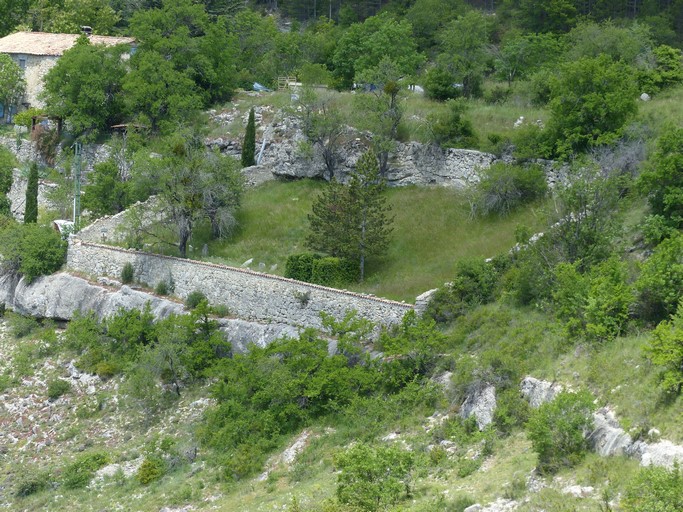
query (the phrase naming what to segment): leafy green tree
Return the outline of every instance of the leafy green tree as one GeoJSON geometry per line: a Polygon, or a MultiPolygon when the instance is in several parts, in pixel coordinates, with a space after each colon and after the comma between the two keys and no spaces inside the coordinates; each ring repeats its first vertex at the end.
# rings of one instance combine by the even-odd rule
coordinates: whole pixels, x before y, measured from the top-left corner
{"type": "Polygon", "coordinates": [[[639,78],[639,85],[642,90],[656,92],[674,86],[683,82],[683,55],[680,49],[664,45],[656,47],[653,51],[654,66],[641,72],[639,78]]]}
{"type": "Polygon", "coordinates": [[[4,13],[0,20],[0,37],[3,37],[14,31],[17,26],[22,22],[28,12],[31,0],[0,0],[0,12],[4,13]]]}
{"type": "Polygon", "coordinates": [[[683,288],[683,235],[678,233],[661,242],[655,249],[652,255],[642,264],[641,273],[635,284],[639,296],[641,315],[648,319],[656,321],[664,319],[675,312],[679,302],[683,288]]]}
{"type": "Polygon", "coordinates": [[[429,68],[424,74],[423,81],[426,96],[437,101],[443,101],[455,98],[463,94],[461,88],[455,86],[457,80],[455,74],[447,69],[446,66],[441,66],[437,65],[429,68]]]}
{"type": "Polygon", "coordinates": [[[568,49],[566,57],[570,61],[586,58],[596,58],[602,55],[608,56],[614,61],[621,61],[634,67],[648,61],[654,45],[649,27],[643,24],[636,23],[626,26],[620,26],[609,20],[602,23],[587,21],[580,23],[566,35],[568,49]]]}
{"type": "Polygon", "coordinates": [[[242,167],[248,167],[256,164],[255,157],[256,133],[254,109],[252,108],[249,113],[242,149],[241,159],[242,167]]]}
{"type": "Polygon", "coordinates": [[[169,61],[157,52],[140,50],[131,59],[131,70],[126,77],[123,87],[128,110],[134,114],[137,121],[149,127],[153,132],[164,131],[169,131],[179,122],[186,120],[196,114],[203,103],[201,96],[194,81],[184,72],[177,71],[169,61]]]}
{"type": "MultiPolygon", "coordinates": [[[[120,19],[119,14],[115,11],[107,0],[66,0],[52,3],[54,10],[48,9],[43,15],[46,26],[42,30],[59,33],[79,33],[84,25],[90,26],[94,33],[102,35],[114,34],[116,26],[120,19]]],[[[41,4],[50,6],[49,1],[41,4]]]]}
{"type": "Polygon", "coordinates": [[[495,163],[482,171],[480,180],[474,187],[474,195],[471,206],[473,214],[486,216],[493,214],[506,215],[521,205],[536,201],[546,196],[548,189],[546,175],[543,169],[535,165],[523,166],[500,163],[495,163]]]}
{"type": "Polygon", "coordinates": [[[639,178],[638,186],[642,193],[646,195],[653,215],[661,216],[666,225],[675,229],[683,226],[683,128],[669,128],[660,138],[657,142],[657,149],[650,162],[639,178]]]}
{"type": "Polygon", "coordinates": [[[362,155],[347,187],[336,181],[332,181],[325,191],[316,200],[309,215],[310,229],[306,243],[310,248],[358,262],[361,282],[364,278],[366,258],[370,256],[380,256],[387,250],[391,230],[390,225],[393,219],[386,215],[389,210],[383,192],[386,185],[380,175],[376,156],[370,150],[362,155]]]}
{"type": "Polygon", "coordinates": [[[37,223],[38,213],[38,201],[39,171],[37,162],[32,162],[30,166],[25,196],[25,201],[24,224],[37,223]]]}
{"type": "Polygon", "coordinates": [[[532,413],[526,426],[527,434],[534,450],[538,455],[538,469],[543,473],[553,473],[564,467],[572,467],[582,460],[589,448],[586,434],[590,432],[593,427],[593,420],[592,413],[594,409],[593,398],[589,393],[585,391],[574,393],[564,391],[560,393],[551,401],[543,404],[532,413]]]}
{"type": "Polygon", "coordinates": [[[86,36],[81,36],[74,47],[66,51],[53,68],[46,74],[43,98],[50,114],[65,119],[73,135],[94,138],[100,133],[108,131],[109,127],[124,120],[124,102],[122,92],[123,83],[127,68],[121,57],[129,49],[125,44],[112,47],[91,44],[86,36]]]}
{"type": "Polygon", "coordinates": [[[416,0],[405,13],[405,19],[411,24],[416,42],[420,51],[428,51],[433,49],[437,44],[437,35],[440,30],[457,16],[464,13],[467,9],[464,2],[460,0],[416,0]]]}
{"type": "Polygon", "coordinates": [[[652,338],[649,346],[645,349],[645,353],[654,364],[662,368],[660,385],[664,391],[680,394],[683,387],[683,301],[680,300],[676,314],[672,315],[671,320],[663,320],[652,333],[652,338]]]}
{"type": "Polygon", "coordinates": [[[11,120],[12,109],[17,107],[24,94],[26,86],[23,73],[19,66],[15,63],[9,55],[5,54],[0,54],[0,103],[4,106],[6,119],[11,120]]]}
{"type": "Polygon", "coordinates": [[[343,88],[350,88],[356,76],[366,70],[378,66],[382,60],[386,59],[394,62],[401,75],[415,75],[419,67],[424,61],[424,56],[417,51],[417,47],[412,35],[412,28],[406,20],[396,21],[387,12],[367,19],[362,23],[353,24],[344,32],[337,45],[332,61],[334,68],[334,74],[338,81],[338,85],[343,88]]]}
{"type": "Polygon", "coordinates": [[[633,480],[628,483],[624,498],[622,499],[621,506],[625,512],[675,512],[683,509],[683,476],[680,469],[677,465],[670,469],[651,465],[641,469],[633,480]]]}
{"type": "Polygon", "coordinates": [[[227,236],[236,223],[234,214],[239,205],[243,183],[239,170],[226,158],[206,151],[201,134],[190,132],[180,132],[163,140],[163,157],[150,159],[139,164],[135,178],[136,182],[146,182],[150,184],[149,193],[158,195],[160,200],[158,213],[164,220],[163,224],[168,231],[161,234],[162,241],[176,245],[182,258],[187,255],[187,246],[196,224],[204,219],[211,222],[213,232],[220,236],[227,236]],[[166,235],[172,234],[173,242],[168,242],[166,235]]]}
{"type": "Polygon", "coordinates": [[[129,29],[138,42],[139,51],[143,53],[154,52],[164,59],[174,71],[183,75],[194,83],[199,102],[197,107],[206,106],[211,102],[224,101],[230,98],[234,87],[235,69],[234,63],[237,56],[236,37],[228,33],[228,21],[222,17],[210,22],[203,3],[195,3],[190,0],[163,0],[160,4],[148,9],[139,10],[132,16],[129,29]]]}
{"type": "Polygon", "coordinates": [[[567,32],[576,22],[578,13],[574,0],[521,0],[519,4],[521,20],[525,28],[532,32],[537,32],[541,33],[550,32],[560,33],[567,32]]]}
{"type": "Polygon", "coordinates": [[[400,80],[400,70],[399,65],[385,56],[376,67],[368,68],[356,76],[356,82],[362,84],[371,90],[367,93],[357,95],[355,100],[358,109],[364,112],[366,117],[366,122],[370,127],[373,135],[372,140],[372,147],[379,160],[379,170],[381,175],[385,176],[388,170],[389,153],[394,147],[404,110],[401,101],[403,93],[400,80]]]}
{"type": "Polygon", "coordinates": [[[130,205],[130,182],[121,179],[118,167],[112,160],[109,160],[95,165],[92,173],[88,175],[89,184],[85,188],[82,200],[83,207],[91,212],[98,217],[115,214],[124,210],[130,205]]]}
{"type": "Polygon", "coordinates": [[[457,81],[462,84],[463,95],[467,97],[477,97],[481,95],[481,88],[484,72],[487,66],[488,51],[487,47],[491,33],[491,24],[488,18],[479,11],[473,10],[451,22],[439,34],[442,52],[437,59],[437,63],[454,75],[457,81]]]}
{"type": "Polygon", "coordinates": [[[635,84],[633,78],[633,69],[620,62],[613,62],[606,54],[595,59],[585,58],[564,64],[561,68],[559,74],[551,79],[549,108],[551,113],[548,129],[557,155],[566,155],[613,142],[619,137],[625,124],[637,111],[635,84]]]}
{"type": "Polygon", "coordinates": [[[44,227],[33,224],[19,224],[12,222],[0,232],[0,251],[3,257],[2,265],[6,271],[14,272],[23,275],[27,282],[31,282],[37,277],[55,272],[64,264],[67,243],[61,239],[60,234],[48,227],[44,227]]]}
{"type": "Polygon", "coordinates": [[[13,181],[13,170],[17,164],[16,159],[10,151],[4,147],[0,147],[0,215],[11,216],[11,206],[10,201],[7,195],[10,192],[13,181]]]}
{"type": "Polygon", "coordinates": [[[554,64],[561,54],[564,48],[563,42],[553,34],[525,34],[515,36],[505,41],[495,52],[495,69],[499,77],[506,80],[510,86],[515,79],[526,78],[539,69],[549,64],[554,64]]]}
{"type": "Polygon", "coordinates": [[[335,458],[335,464],[340,470],[337,479],[336,496],[341,503],[357,507],[361,510],[370,512],[380,510],[385,510],[389,506],[400,502],[410,496],[410,476],[414,463],[412,453],[395,446],[385,446],[374,447],[363,443],[359,443],[343,452],[337,454],[335,458]]]}

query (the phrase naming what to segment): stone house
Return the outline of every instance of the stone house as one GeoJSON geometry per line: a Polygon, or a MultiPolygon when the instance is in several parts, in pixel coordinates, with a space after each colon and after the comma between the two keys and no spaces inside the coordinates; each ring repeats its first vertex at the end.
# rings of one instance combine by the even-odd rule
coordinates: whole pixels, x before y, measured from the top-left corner
{"type": "MultiPolygon", "coordinates": [[[[74,45],[81,34],[66,34],[31,32],[16,32],[0,39],[0,53],[8,54],[23,69],[26,82],[26,91],[23,104],[12,107],[19,108],[40,107],[45,106],[39,98],[43,88],[43,78],[63,54],[74,45]]],[[[129,44],[134,50],[134,39],[129,37],[117,37],[93,35],[87,35],[93,44],[101,44],[109,46],[120,44],[129,44]]],[[[0,116],[5,115],[4,106],[0,106],[0,116]]]]}

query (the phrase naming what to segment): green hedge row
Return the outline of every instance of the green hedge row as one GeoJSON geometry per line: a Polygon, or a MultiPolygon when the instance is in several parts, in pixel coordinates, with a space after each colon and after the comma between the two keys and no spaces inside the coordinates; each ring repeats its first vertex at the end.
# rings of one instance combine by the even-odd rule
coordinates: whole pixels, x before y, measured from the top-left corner
{"type": "Polygon", "coordinates": [[[285,269],[285,277],[326,286],[340,286],[357,281],[359,278],[359,268],[355,263],[343,258],[331,257],[325,257],[319,254],[309,253],[300,253],[288,257],[285,269]]]}

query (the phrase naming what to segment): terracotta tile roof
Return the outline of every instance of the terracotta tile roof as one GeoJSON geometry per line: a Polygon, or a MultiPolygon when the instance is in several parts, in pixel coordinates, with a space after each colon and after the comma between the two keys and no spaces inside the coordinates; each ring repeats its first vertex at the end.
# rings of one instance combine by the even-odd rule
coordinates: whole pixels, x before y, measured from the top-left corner
{"type": "MultiPolygon", "coordinates": [[[[80,34],[62,34],[35,32],[17,32],[0,39],[0,53],[51,56],[60,56],[74,45],[80,34]]],[[[103,44],[109,46],[125,43],[130,44],[134,43],[134,38],[126,37],[117,37],[90,35],[90,39],[93,44],[103,44]]]]}

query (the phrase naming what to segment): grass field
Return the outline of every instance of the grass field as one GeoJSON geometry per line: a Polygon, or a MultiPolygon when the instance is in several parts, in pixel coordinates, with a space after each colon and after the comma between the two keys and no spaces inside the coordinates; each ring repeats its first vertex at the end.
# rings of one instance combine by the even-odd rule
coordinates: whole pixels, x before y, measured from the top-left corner
{"type": "MultiPolygon", "coordinates": [[[[394,217],[392,238],[387,255],[383,260],[370,260],[366,282],[353,286],[354,290],[361,291],[408,302],[424,291],[441,285],[452,277],[456,263],[463,258],[490,258],[514,246],[516,226],[523,225],[534,231],[543,229],[543,217],[540,206],[530,207],[506,217],[471,220],[469,214],[469,206],[463,194],[450,189],[409,187],[392,189],[387,193],[394,217]]],[[[288,255],[306,251],[305,240],[308,227],[307,217],[314,199],[326,183],[318,181],[303,180],[271,182],[247,191],[238,216],[239,230],[229,240],[209,242],[209,260],[238,266],[253,257],[252,268],[282,275],[288,255]]],[[[207,232],[199,231],[193,242],[194,247],[201,247],[207,240],[207,232]]]]}

